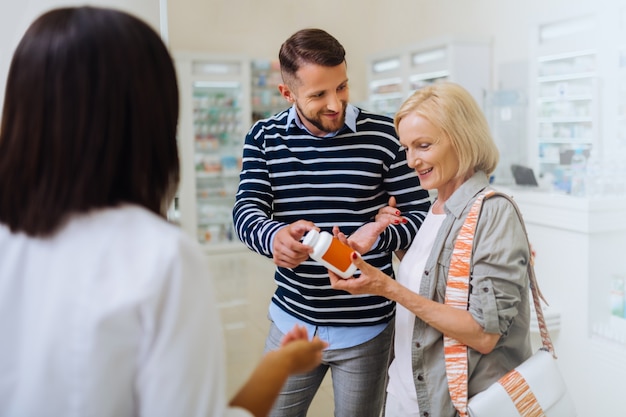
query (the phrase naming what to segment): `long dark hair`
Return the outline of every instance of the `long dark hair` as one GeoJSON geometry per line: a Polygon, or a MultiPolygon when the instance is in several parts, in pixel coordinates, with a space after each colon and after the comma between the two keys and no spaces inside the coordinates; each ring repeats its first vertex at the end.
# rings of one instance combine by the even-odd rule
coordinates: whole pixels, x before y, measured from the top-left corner
{"type": "Polygon", "coordinates": [[[141,20],[121,11],[90,7],[56,9],[43,14],[31,24],[16,49],[9,69],[0,134],[0,220],[14,232],[21,231],[34,236],[49,236],[72,214],[127,203],[137,204],[162,215],[179,182],[179,163],[176,139],[179,104],[175,70],[170,54],[157,33],[141,20]]]}

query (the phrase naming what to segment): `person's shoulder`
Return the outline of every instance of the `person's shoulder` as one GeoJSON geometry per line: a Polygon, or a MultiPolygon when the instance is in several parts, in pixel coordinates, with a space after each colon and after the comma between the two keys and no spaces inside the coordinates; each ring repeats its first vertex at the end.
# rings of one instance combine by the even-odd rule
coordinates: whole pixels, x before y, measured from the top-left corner
{"type": "Polygon", "coordinates": [[[253,124],[251,130],[269,129],[274,127],[283,126],[287,123],[289,112],[288,108],[275,114],[267,117],[256,120],[253,124]]]}
{"type": "Polygon", "coordinates": [[[103,210],[101,214],[102,218],[114,223],[125,226],[130,230],[137,232],[141,232],[155,234],[164,234],[171,237],[179,232],[177,227],[169,222],[164,218],[140,206],[131,204],[124,204],[114,208],[103,210]]]}
{"type": "Polygon", "coordinates": [[[483,201],[483,215],[487,216],[492,219],[500,219],[509,218],[523,223],[523,220],[518,213],[517,205],[514,199],[511,195],[491,189],[495,192],[483,201]]]}
{"type": "Polygon", "coordinates": [[[381,134],[390,135],[395,138],[396,136],[396,132],[393,120],[391,117],[359,108],[359,111],[356,119],[357,131],[379,132],[381,134]]]}
{"type": "Polygon", "coordinates": [[[80,233],[82,236],[86,232],[92,235],[93,239],[106,244],[114,251],[141,251],[145,257],[152,256],[158,257],[175,256],[181,245],[186,247],[190,246],[191,238],[185,234],[181,228],[141,206],[129,204],[123,204],[117,207],[107,208],[93,211],[75,220],[67,232],[74,234],[80,233]]]}
{"type": "Polygon", "coordinates": [[[169,222],[164,218],[142,207],[134,205],[124,205],[115,209],[106,210],[111,219],[102,223],[108,224],[112,230],[111,242],[117,242],[118,254],[122,252],[134,253],[136,261],[144,265],[153,265],[163,271],[186,269],[197,271],[205,270],[207,266],[207,258],[199,243],[193,239],[179,226],[169,222]]]}
{"type": "Polygon", "coordinates": [[[382,114],[373,112],[362,108],[358,108],[359,111],[357,117],[357,121],[367,121],[387,124],[393,126],[393,118],[389,116],[382,114]]]}
{"type": "Polygon", "coordinates": [[[511,194],[506,193],[495,188],[491,185],[489,185],[482,191],[486,196],[485,201],[491,201],[490,204],[506,206],[512,206],[516,205],[514,198],[511,194]]]}
{"type": "Polygon", "coordinates": [[[246,136],[246,141],[257,144],[255,146],[262,146],[268,137],[281,137],[285,135],[288,129],[289,109],[287,109],[268,117],[256,120],[249,130],[246,136]]]}

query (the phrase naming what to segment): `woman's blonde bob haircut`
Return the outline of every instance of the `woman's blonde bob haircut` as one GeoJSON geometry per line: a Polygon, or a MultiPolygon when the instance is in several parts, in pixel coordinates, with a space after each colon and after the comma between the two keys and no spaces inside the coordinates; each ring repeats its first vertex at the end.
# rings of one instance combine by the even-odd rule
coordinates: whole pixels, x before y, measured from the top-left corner
{"type": "Polygon", "coordinates": [[[395,116],[394,122],[397,132],[400,123],[405,116],[415,113],[426,119],[440,130],[451,142],[458,156],[459,164],[457,175],[463,177],[470,175],[474,172],[483,171],[489,176],[494,172],[499,160],[499,152],[490,132],[488,124],[485,117],[477,103],[467,90],[457,84],[449,82],[440,82],[417,90],[403,103],[395,116]]]}

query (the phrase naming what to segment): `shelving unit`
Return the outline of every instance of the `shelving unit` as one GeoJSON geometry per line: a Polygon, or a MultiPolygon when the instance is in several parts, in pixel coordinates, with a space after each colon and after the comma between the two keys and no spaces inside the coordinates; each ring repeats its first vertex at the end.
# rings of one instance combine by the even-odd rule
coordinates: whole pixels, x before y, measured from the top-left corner
{"type": "Polygon", "coordinates": [[[538,61],[536,126],[539,157],[539,175],[551,173],[564,191],[568,190],[569,169],[571,158],[577,148],[582,149],[588,157],[592,148],[599,145],[599,88],[597,54],[595,50],[591,49],[539,57],[538,61]]]}
{"type": "Polygon", "coordinates": [[[616,146],[626,150],[626,5],[623,5],[617,14],[618,18],[617,28],[615,37],[617,46],[615,56],[616,64],[616,82],[615,82],[617,93],[616,106],[616,129],[615,127],[616,146]]]}
{"type": "MultiPolygon", "coordinates": [[[[626,147],[626,43],[619,49],[618,64],[618,81],[617,85],[618,93],[618,98],[616,120],[617,124],[616,135],[618,143],[618,146],[626,147]]],[[[626,30],[623,30],[623,32],[624,40],[626,37],[626,30]]]]}
{"type": "MultiPolygon", "coordinates": [[[[531,153],[535,158],[535,166],[541,176],[552,176],[555,191],[569,193],[571,181],[571,159],[576,149],[582,149],[587,157],[593,156],[593,161],[588,159],[586,182],[588,205],[597,203],[611,207],[622,204],[626,196],[626,171],[622,168],[626,147],[626,25],[626,5],[615,9],[608,8],[601,13],[597,12],[568,17],[558,21],[538,24],[532,34],[532,51],[535,58],[531,73],[531,103],[532,127],[531,153]]],[[[589,333],[603,340],[626,340],[626,327],[623,323],[624,318],[611,313],[605,306],[616,289],[616,282],[620,283],[623,292],[625,270],[616,269],[599,274],[590,288],[589,333]]],[[[599,259],[604,255],[598,252],[593,259],[599,259]]],[[[621,229],[614,226],[613,231],[621,229]]]]}
{"type": "Polygon", "coordinates": [[[448,37],[424,41],[391,51],[387,51],[370,57],[368,76],[370,110],[389,115],[393,115],[405,99],[416,90],[433,83],[446,80],[458,83],[465,87],[482,106],[484,93],[491,89],[491,40],[448,37]]]}
{"type": "Polygon", "coordinates": [[[202,54],[178,53],[174,55],[179,78],[180,100],[179,146],[181,157],[181,183],[178,194],[179,221],[184,230],[196,238],[210,251],[232,250],[243,246],[235,236],[231,214],[238,183],[238,177],[244,136],[250,125],[250,61],[241,57],[227,57],[202,54]]]}
{"type": "Polygon", "coordinates": [[[626,5],[616,5],[555,21],[536,24],[531,34],[530,111],[531,116],[529,150],[532,165],[538,174],[546,178],[546,183],[552,183],[556,191],[570,193],[572,174],[571,164],[572,154],[581,149],[587,158],[586,187],[588,196],[626,195],[626,172],[622,162],[626,155],[626,5]]]}
{"type": "Polygon", "coordinates": [[[615,2],[588,13],[562,17],[559,21],[541,22],[531,30],[530,127],[529,154],[533,159],[533,166],[547,184],[552,176],[554,188],[549,192],[543,191],[525,192],[514,190],[516,200],[522,209],[531,241],[537,253],[536,266],[543,292],[561,314],[561,325],[556,338],[556,351],[563,369],[577,368],[575,372],[564,375],[573,394],[594,400],[580,403],[579,415],[610,415],[617,402],[621,378],[626,370],[626,326],[624,289],[626,285],[626,268],[620,251],[626,244],[626,170],[623,162],[626,157],[626,32],[626,5],[615,2]],[[583,149],[588,158],[585,177],[586,196],[566,195],[571,177],[571,157],[576,149],[583,149]],[[591,378],[602,382],[590,389],[588,383],[591,378]],[[578,367],[583,360],[593,365],[578,367]],[[577,350],[566,348],[575,345],[577,350]]]}
{"type": "Polygon", "coordinates": [[[412,47],[409,51],[409,94],[422,87],[441,81],[450,81],[460,84],[468,90],[479,104],[483,104],[484,94],[492,89],[491,84],[492,75],[491,64],[492,47],[490,39],[455,38],[451,37],[426,41],[412,47]]]}
{"type": "Polygon", "coordinates": [[[571,158],[579,148],[588,159],[592,153],[597,156],[602,150],[602,127],[600,111],[603,96],[602,86],[605,54],[600,44],[599,28],[600,20],[596,13],[565,18],[558,21],[538,24],[533,30],[531,40],[531,62],[530,103],[531,127],[530,153],[533,164],[540,177],[547,177],[558,191],[569,193],[571,186],[571,158]]]}
{"type": "Polygon", "coordinates": [[[495,90],[486,93],[483,106],[483,110],[491,132],[500,154],[500,160],[493,174],[494,183],[498,185],[510,185],[515,183],[510,167],[514,164],[523,165],[527,164],[528,154],[528,147],[525,142],[528,136],[528,92],[516,90],[495,90]]]}
{"type": "MultiPolygon", "coordinates": [[[[603,157],[600,166],[604,171],[603,181],[595,181],[593,186],[602,188],[600,194],[592,197],[597,198],[607,198],[606,204],[613,208],[619,206],[619,200],[626,200],[626,169],[623,164],[626,157],[626,4],[622,4],[616,9],[609,10],[604,20],[607,37],[613,40],[605,51],[607,57],[606,106],[606,125],[603,157]]],[[[602,279],[590,292],[591,335],[597,342],[616,345],[626,351],[626,267],[623,263],[603,275],[602,279]]],[[[616,261],[606,258],[606,253],[596,253],[595,257],[609,264],[616,261]]],[[[611,244],[624,245],[626,240],[622,239],[611,244]]],[[[615,229],[623,229],[623,220],[615,229]]],[[[625,229],[620,236],[626,236],[625,229]]]]}
{"type": "Polygon", "coordinates": [[[387,115],[392,116],[402,103],[407,96],[407,90],[405,77],[406,57],[401,53],[393,53],[389,55],[373,57],[369,65],[369,81],[368,85],[369,105],[369,109],[374,112],[387,115]]]}
{"type": "Polygon", "coordinates": [[[256,59],[251,62],[251,96],[252,118],[253,122],[257,120],[269,117],[290,106],[279,92],[278,86],[282,81],[280,70],[280,63],[276,60],[268,60],[256,59]]]}

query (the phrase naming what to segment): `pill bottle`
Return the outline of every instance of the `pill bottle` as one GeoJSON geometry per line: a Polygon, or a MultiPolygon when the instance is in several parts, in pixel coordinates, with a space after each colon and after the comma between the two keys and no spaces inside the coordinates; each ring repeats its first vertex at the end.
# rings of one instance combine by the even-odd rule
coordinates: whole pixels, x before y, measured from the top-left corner
{"type": "Polygon", "coordinates": [[[310,230],[304,237],[302,243],[308,246],[311,246],[314,250],[310,255],[311,258],[319,262],[343,278],[347,278],[352,277],[357,267],[351,262],[351,255],[354,250],[329,233],[324,231],[320,232],[316,230],[310,230]]]}

